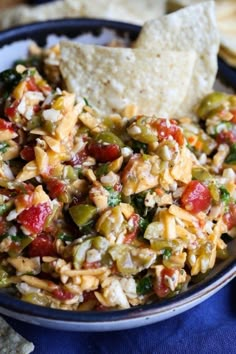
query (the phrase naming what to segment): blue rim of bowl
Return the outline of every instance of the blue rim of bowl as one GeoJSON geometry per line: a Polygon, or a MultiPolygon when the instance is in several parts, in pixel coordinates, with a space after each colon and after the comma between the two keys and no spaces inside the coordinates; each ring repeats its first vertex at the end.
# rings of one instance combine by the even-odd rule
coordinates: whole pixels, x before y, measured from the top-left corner
{"type": "MultiPolygon", "coordinates": [[[[100,323],[122,322],[128,319],[138,319],[164,312],[177,307],[183,306],[183,303],[189,303],[199,296],[203,296],[205,292],[213,292],[220,280],[222,279],[220,286],[222,287],[222,282],[226,283],[234,278],[236,274],[236,267],[235,252],[227,261],[225,261],[219,264],[219,270],[207,280],[208,277],[203,281],[190,287],[189,289],[173,298],[150,304],[138,306],[123,310],[114,310],[103,312],[94,311],[80,312],[54,309],[31,304],[20,300],[6,293],[0,292],[0,307],[4,308],[10,314],[24,315],[46,320],[52,320],[56,322],[72,323],[76,322],[78,325],[100,323]]],[[[83,33],[89,32],[98,33],[103,28],[107,28],[123,34],[128,33],[131,39],[135,39],[140,31],[141,27],[136,25],[129,24],[121,22],[98,19],[85,19],[75,19],[57,20],[35,23],[14,28],[0,32],[0,48],[15,41],[32,38],[36,40],[41,45],[45,44],[45,40],[46,36],[52,33],[59,35],[66,35],[71,38],[83,33]]],[[[236,81],[233,86],[236,88],[236,81]]],[[[218,71],[221,72],[220,66],[218,71]]]]}

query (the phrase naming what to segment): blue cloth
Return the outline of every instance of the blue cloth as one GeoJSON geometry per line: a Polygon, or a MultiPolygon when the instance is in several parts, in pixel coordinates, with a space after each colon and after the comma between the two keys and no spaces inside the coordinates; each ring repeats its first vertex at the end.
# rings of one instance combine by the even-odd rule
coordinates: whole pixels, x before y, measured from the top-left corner
{"type": "Polygon", "coordinates": [[[107,332],[91,333],[65,332],[47,329],[23,323],[7,318],[7,321],[20,333],[29,340],[34,342],[36,348],[33,354],[146,354],[236,354],[236,282],[235,280],[205,302],[186,312],[163,322],[136,329],[105,333],[107,332]]]}

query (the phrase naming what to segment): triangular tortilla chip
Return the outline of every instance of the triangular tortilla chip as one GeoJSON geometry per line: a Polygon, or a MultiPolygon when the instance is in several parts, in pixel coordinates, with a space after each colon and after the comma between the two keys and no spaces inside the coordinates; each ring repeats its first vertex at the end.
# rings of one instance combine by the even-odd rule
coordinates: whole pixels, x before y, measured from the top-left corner
{"type": "Polygon", "coordinates": [[[10,353],[27,354],[31,353],[34,349],[34,345],[26,340],[21,335],[14,331],[14,329],[9,326],[5,320],[1,317],[0,318],[0,353],[4,354],[5,353],[10,353]]]}
{"type": "Polygon", "coordinates": [[[66,42],[61,42],[61,58],[60,69],[68,90],[75,93],[79,96],[88,98],[91,105],[95,107],[103,114],[109,114],[113,112],[120,112],[129,104],[137,105],[139,114],[145,114],[149,115],[156,114],[160,116],[171,116],[174,114],[186,95],[195,61],[195,53],[190,51],[186,52],[164,51],[159,54],[155,51],[124,48],[111,48],[66,42]]]}
{"type": "Polygon", "coordinates": [[[186,97],[179,113],[179,115],[191,114],[194,105],[198,103],[205,95],[211,91],[214,83],[217,71],[217,55],[219,48],[219,37],[216,22],[214,1],[208,1],[188,7],[156,20],[145,23],[135,44],[135,48],[140,48],[156,50],[195,50],[197,54],[197,59],[195,64],[193,77],[186,97]]]}
{"type": "Polygon", "coordinates": [[[153,18],[157,18],[165,13],[166,0],[143,0],[139,1],[135,0],[111,0],[96,0],[91,6],[91,2],[87,0],[65,0],[66,5],[70,6],[73,10],[73,13],[80,11],[80,16],[84,17],[99,18],[103,18],[139,24],[143,24],[144,22],[153,18]]]}
{"type": "Polygon", "coordinates": [[[141,0],[143,1],[131,0],[128,1],[124,0],[97,0],[91,4],[91,1],[85,0],[58,0],[51,3],[43,4],[36,6],[24,5],[20,5],[10,9],[4,10],[0,12],[0,28],[3,29],[16,25],[52,19],[82,17],[109,19],[141,24],[150,19],[159,17],[165,13],[165,0],[141,0]]]}

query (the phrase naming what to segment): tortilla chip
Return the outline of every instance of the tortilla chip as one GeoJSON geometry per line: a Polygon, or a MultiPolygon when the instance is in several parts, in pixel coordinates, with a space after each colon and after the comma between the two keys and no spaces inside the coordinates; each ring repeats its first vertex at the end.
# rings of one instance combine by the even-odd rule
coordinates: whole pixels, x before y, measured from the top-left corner
{"type": "MultiPolygon", "coordinates": [[[[220,55],[226,62],[232,66],[236,66],[235,62],[236,62],[236,0],[215,0],[216,6],[216,12],[217,22],[218,28],[220,32],[220,43],[221,41],[220,55]]],[[[203,2],[205,0],[168,0],[167,5],[167,11],[174,11],[183,7],[199,2],[203,2]]]]}
{"type": "Polygon", "coordinates": [[[31,353],[34,349],[34,345],[25,339],[11,328],[4,319],[0,317],[0,353],[3,354],[27,354],[31,353]]]}
{"type": "Polygon", "coordinates": [[[71,10],[66,7],[63,1],[54,1],[56,2],[34,6],[20,5],[13,8],[8,9],[1,11],[0,16],[0,29],[5,29],[14,26],[34,22],[47,20],[60,18],[67,17],[72,17],[72,15],[70,16],[71,10]]]}
{"type": "Polygon", "coordinates": [[[220,31],[221,41],[221,45],[220,54],[226,62],[233,66],[236,66],[236,1],[225,1],[221,4],[220,2],[217,6],[217,12],[218,26],[220,31]]]}
{"type": "Polygon", "coordinates": [[[81,45],[77,43],[69,42],[61,42],[61,58],[60,69],[68,90],[75,93],[79,96],[88,98],[90,104],[96,108],[103,114],[109,114],[115,112],[121,112],[127,106],[132,104],[138,107],[138,114],[143,114],[148,115],[157,114],[164,117],[173,115],[185,97],[191,78],[196,56],[194,52],[190,51],[186,52],[164,51],[158,54],[152,50],[145,50],[125,48],[112,48],[88,45],[81,45]]]}
{"type": "Polygon", "coordinates": [[[211,91],[216,77],[217,69],[217,55],[219,48],[219,37],[216,22],[214,1],[209,1],[188,7],[156,20],[145,23],[137,40],[134,46],[140,48],[163,51],[161,50],[195,50],[197,54],[197,58],[194,69],[193,77],[191,81],[188,93],[183,103],[182,108],[177,115],[191,114],[194,106],[207,94],[211,91]]]}
{"type": "Polygon", "coordinates": [[[138,2],[135,0],[129,0],[128,2],[125,0],[97,0],[92,4],[87,0],[66,0],[62,1],[59,0],[51,3],[35,6],[19,5],[14,8],[1,11],[0,16],[0,29],[8,28],[12,26],[46,20],[63,18],[86,17],[103,18],[130,22],[138,24],[142,24],[146,21],[154,17],[159,17],[165,13],[165,0],[146,0],[138,2]]]}
{"type": "Polygon", "coordinates": [[[76,12],[80,11],[80,16],[84,17],[99,18],[103,18],[138,24],[142,24],[146,21],[160,16],[165,13],[166,4],[166,0],[141,0],[143,1],[132,0],[126,1],[128,0],[96,0],[91,7],[91,2],[85,0],[81,0],[77,1],[71,0],[65,0],[65,3],[71,7],[76,12]]]}

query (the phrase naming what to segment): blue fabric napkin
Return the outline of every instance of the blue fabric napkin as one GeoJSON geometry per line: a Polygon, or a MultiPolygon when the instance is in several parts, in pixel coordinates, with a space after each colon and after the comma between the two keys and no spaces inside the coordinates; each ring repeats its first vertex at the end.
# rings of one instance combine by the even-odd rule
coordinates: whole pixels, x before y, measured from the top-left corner
{"type": "Polygon", "coordinates": [[[224,288],[205,302],[186,312],[163,322],[135,329],[112,332],[87,333],[59,331],[47,329],[28,324],[23,323],[7,318],[6,319],[19,333],[29,340],[34,342],[35,346],[34,354],[146,354],[236,354],[236,279],[224,288]]]}

